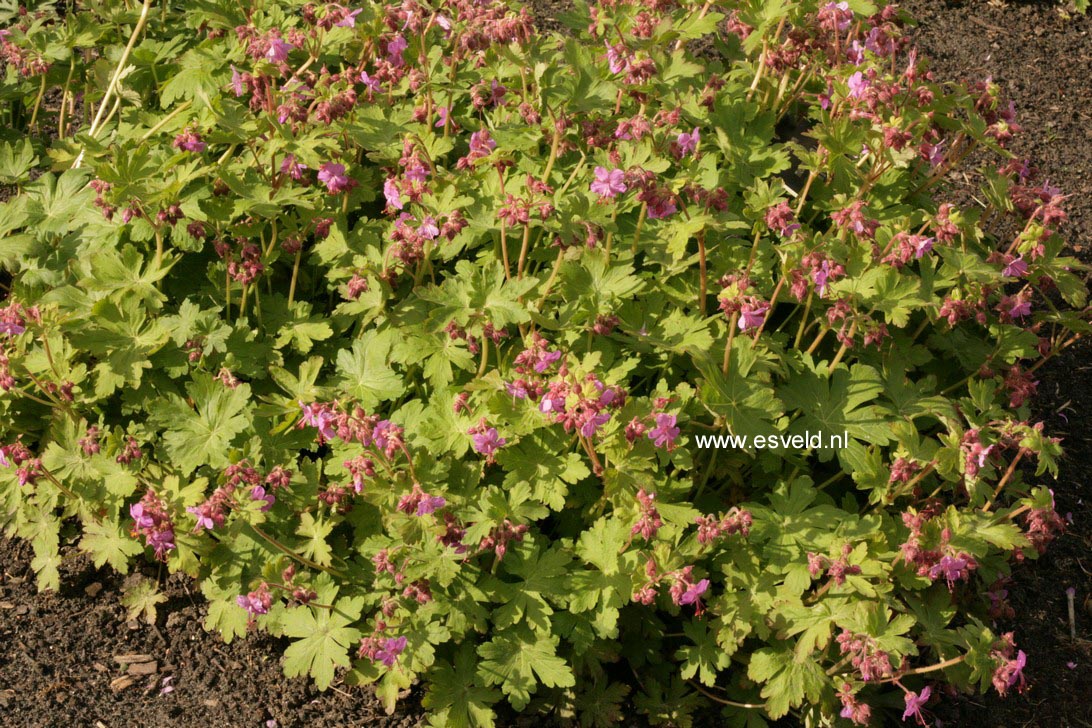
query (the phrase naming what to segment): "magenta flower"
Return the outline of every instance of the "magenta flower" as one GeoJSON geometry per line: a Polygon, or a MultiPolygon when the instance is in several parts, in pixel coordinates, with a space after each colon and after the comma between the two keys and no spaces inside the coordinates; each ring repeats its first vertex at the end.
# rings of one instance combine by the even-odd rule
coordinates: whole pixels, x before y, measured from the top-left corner
{"type": "Polygon", "coordinates": [[[694,604],[707,590],[710,583],[708,579],[703,579],[692,585],[682,593],[678,600],[678,605],[694,604]]]}
{"type": "Polygon", "coordinates": [[[308,169],[308,166],[298,161],[293,154],[287,154],[280,167],[281,174],[288,174],[292,179],[297,180],[302,179],[304,171],[308,169]]]}
{"type": "Polygon", "coordinates": [[[830,262],[824,259],[819,266],[812,271],[812,279],[816,287],[816,289],[820,297],[824,296],[827,286],[830,273],[830,262]]]}
{"type": "Polygon", "coordinates": [[[443,497],[437,496],[425,496],[420,502],[417,507],[416,514],[419,516],[425,516],[433,513],[446,505],[446,501],[443,497]]]}
{"type": "Polygon", "coordinates": [[[320,441],[325,442],[336,438],[336,431],[333,426],[336,416],[327,405],[318,403],[308,405],[298,402],[303,414],[298,427],[308,426],[316,428],[319,432],[320,441]]]}
{"type": "Polygon", "coordinates": [[[507,443],[506,438],[500,437],[496,428],[490,427],[477,432],[472,433],[473,446],[476,452],[485,455],[491,459],[496,451],[507,443]]]}
{"type": "Polygon", "coordinates": [[[366,71],[361,73],[360,80],[371,93],[378,92],[381,88],[381,83],[378,79],[372,78],[366,71]]]}
{"type": "Polygon", "coordinates": [[[384,196],[388,206],[394,209],[400,210],[403,209],[403,203],[401,198],[401,194],[394,179],[389,177],[384,183],[383,190],[384,196]]]}
{"type": "Polygon", "coordinates": [[[934,242],[934,239],[930,237],[915,236],[911,236],[910,241],[914,249],[915,258],[919,259],[932,250],[934,242]]]}
{"type": "Polygon", "coordinates": [[[1026,664],[1026,655],[1023,650],[1018,650],[1016,658],[1008,658],[995,652],[990,654],[1003,660],[1002,664],[998,666],[992,677],[992,684],[1003,698],[1009,689],[1015,687],[1022,692],[1024,685],[1024,679],[1022,672],[1026,664]]]}
{"type": "Polygon", "coordinates": [[[846,52],[847,59],[856,65],[860,65],[864,62],[865,58],[864,54],[866,47],[857,40],[853,40],[849,48],[846,52]]]}
{"type": "Polygon", "coordinates": [[[1023,300],[1018,297],[1013,297],[1009,302],[1009,307],[1007,313],[1010,318],[1015,319],[1025,317],[1031,314],[1031,305],[1029,301],[1023,300]]]}
{"type": "Polygon", "coordinates": [[[1002,271],[1004,276],[1009,277],[1015,277],[1019,278],[1025,276],[1028,271],[1028,267],[1027,262],[1023,260],[1022,256],[1018,256],[1007,265],[1002,271]]]}
{"type": "Polygon", "coordinates": [[[275,496],[267,491],[262,485],[256,485],[252,488],[250,498],[255,501],[264,501],[265,505],[260,508],[260,512],[266,512],[270,510],[275,502],[275,496]]]}
{"type": "Polygon", "coordinates": [[[591,184],[591,191],[605,198],[613,198],[622,193],[626,192],[628,188],[624,180],[625,172],[621,169],[615,169],[609,170],[600,166],[594,168],[595,180],[591,184]]]}
{"type": "Polygon", "coordinates": [[[648,202],[647,211],[647,217],[650,219],[659,219],[670,216],[676,212],[677,208],[673,197],[667,194],[655,195],[652,200],[648,202]]]}
{"type": "Polygon", "coordinates": [[[286,60],[290,51],[294,49],[294,46],[280,38],[272,38],[269,48],[265,55],[266,59],[272,63],[278,63],[286,60]]]}
{"type": "Polygon", "coordinates": [[[22,333],[26,330],[24,326],[16,322],[8,321],[0,321],[0,333],[11,335],[17,335],[22,333]]]}
{"type": "Polygon", "coordinates": [[[329,162],[322,165],[318,174],[318,179],[326,185],[328,192],[332,194],[347,191],[353,187],[354,181],[346,173],[344,165],[337,163],[329,162]]]}
{"type": "Polygon", "coordinates": [[[586,438],[591,438],[601,426],[610,420],[610,414],[606,412],[600,412],[590,416],[581,426],[579,430],[582,436],[586,438]]]}
{"type": "Polygon", "coordinates": [[[434,126],[436,128],[441,128],[447,125],[448,117],[450,111],[448,106],[441,106],[436,109],[438,119],[434,126]]]}
{"type": "Polygon", "coordinates": [[[380,662],[390,669],[393,666],[398,657],[406,648],[408,641],[405,635],[397,638],[388,638],[381,649],[376,652],[374,659],[380,662]]]}
{"type": "Polygon", "coordinates": [[[204,151],[207,145],[195,131],[187,130],[176,136],[172,145],[180,150],[198,153],[204,151]]]}
{"type": "Polygon", "coordinates": [[[677,418],[674,414],[661,413],[656,415],[656,426],[648,431],[647,435],[653,442],[656,447],[668,449],[672,448],[681,431],[676,425],[677,418]]]}
{"type": "Polygon", "coordinates": [[[536,373],[544,373],[550,366],[561,358],[562,352],[558,350],[556,351],[543,351],[538,360],[533,367],[536,373]]]}
{"type": "Polygon", "coordinates": [[[976,563],[967,554],[945,555],[929,569],[929,578],[934,580],[943,575],[951,590],[955,582],[967,577],[972,569],[976,568],[976,563]]]}
{"type": "Polygon", "coordinates": [[[194,531],[200,531],[201,529],[212,530],[217,526],[217,522],[213,517],[213,510],[209,503],[207,502],[198,507],[192,506],[186,508],[186,511],[195,516],[197,522],[194,531]]]}
{"type": "Polygon", "coordinates": [[[850,98],[859,98],[863,96],[870,86],[869,82],[862,73],[858,71],[851,75],[848,80],[849,94],[850,98]]]}
{"type": "Polygon", "coordinates": [[[763,323],[769,310],[769,304],[763,301],[745,303],[740,310],[740,316],[738,322],[738,326],[741,331],[745,331],[759,328],[763,323]]]}
{"type": "Polygon", "coordinates": [[[404,65],[403,53],[408,47],[408,43],[400,33],[387,43],[386,49],[387,55],[387,61],[393,66],[397,68],[404,65]]]}
{"type": "Polygon", "coordinates": [[[484,129],[471,134],[470,143],[470,153],[482,156],[486,156],[496,148],[496,142],[492,139],[488,129],[484,129]]]}
{"type": "MultiPolygon", "coordinates": [[[[139,502],[130,505],[130,515],[134,520],[137,529],[149,529],[155,526],[155,521],[153,517],[145,512],[143,503],[139,502]]],[[[11,465],[5,460],[4,465],[7,466],[11,465]]]]}
{"type": "Polygon", "coordinates": [[[245,88],[242,75],[234,65],[231,65],[232,75],[231,84],[236,97],[243,95],[245,88]]]}
{"type": "Polygon", "coordinates": [[[700,142],[700,128],[695,128],[692,133],[688,134],[684,132],[679,133],[676,141],[678,156],[680,157],[695,153],[700,142]]]}
{"type": "Polygon", "coordinates": [[[263,582],[258,589],[245,595],[239,595],[236,600],[237,604],[248,612],[253,616],[267,614],[272,604],[272,595],[269,590],[268,585],[263,582]]]}
{"type": "Polygon", "coordinates": [[[926,724],[924,718],[921,713],[921,709],[927,702],[931,694],[931,687],[927,686],[921,691],[920,695],[913,692],[908,692],[904,695],[905,705],[906,706],[902,718],[905,721],[914,716],[922,725],[926,724]]]}
{"type": "Polygon", "coordinates": [[[391,443],[400,441],[401,436],[401,432],[400,428],[389,420],[380,420],[375,426],[373,433],[373,439],[377,447],[382,450],[386,451],[391,443]]]}
{"type": "Polygon", "coordinates": [[[417,230],[418,235],[428,240],[433,240],[439,236],[440,231],[435,219],[431,216],[425,216],[417,230]]]}
{"type": "Polygon", "coordinates": [[[426,182],[430,173],[428,166],[421,164],[412,164],[406,168],[404,176],[408,181],[415,182],[426,182]]]}
{"type": "Polygon", "coordinates": [[[335,24],[335,27],[355,28],[356,18],[362,11],[362,9],[357,9],[352,11],[351,11],[340,21],[335,24]]]}
{"type": "Polygon", "coordinates": [[[607,51],[606,55],[610,72],[615,74],[623,72],[628,68],[631,56],[626,48],[623,44],[617,44],[613,45],[607,44],[607,51]]]}

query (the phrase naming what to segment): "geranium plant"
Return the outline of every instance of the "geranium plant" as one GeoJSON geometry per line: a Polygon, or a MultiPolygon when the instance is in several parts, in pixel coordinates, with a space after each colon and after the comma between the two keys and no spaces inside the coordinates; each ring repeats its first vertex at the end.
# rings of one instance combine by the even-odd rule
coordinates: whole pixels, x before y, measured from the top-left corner
{"type": "Polygon", "coordinates": [[[577,2],[563,33],[539,32],[525,6],[465,0],[364,4],[210,0],[156,4],[149,1],[21,10],[2,17],[3,100],[12,130],[0,148],[0,176],[12,194],[0,206],[0,259],[11,276],[0,318],[0,493],[7,530],[32,541],[40,587],[57,588],[62,544],[71,543],[119,571],[146,557],[198,579],[209,604],[206,626],[231,641],[258,629],[289,638],[284,670],[320,685],[373,683],[388,709],[418,679],[435,725],[491,725],[499,702],[604,726],[633,709],[657,724],[687,725],[696,709],[712,705],[743,726],[793,713],[809,725],[879,722],[881,714],[925,722],[941,684],[1009,692],[1023,688],[1020,636],[998,629],[1011,562],[1037,556],[1063,527],[1048,486],[1061,446],[1029,416],[1037,368],[1087,330],[1082,266],[1062,253],[1063,196],[1005,148],[1019,125],[996,84],[940,85],[909,47],[901,13],[866,2],[577,2]],[[981,194],[956,196],[947,181],[974,159],[981,194]],[[812,434],[844,436],[836,447],[814,446],[812,434]]]}

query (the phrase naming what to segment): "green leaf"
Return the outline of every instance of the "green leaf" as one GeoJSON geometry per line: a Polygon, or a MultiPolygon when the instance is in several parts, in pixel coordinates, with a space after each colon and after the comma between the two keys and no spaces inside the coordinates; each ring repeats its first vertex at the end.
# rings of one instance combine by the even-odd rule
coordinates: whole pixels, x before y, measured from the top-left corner
{"type": "Polygon", "coordinates": [[[194,380],[185,386],[194,405],[193,409],[176,398],[166,414],[172,424],[163,437],[167,453],[183,475],[189,475],[199,466],[207,464],[217,468],[223,468],[230,464],[228,449],[235,437],[246,430],[251,424],[251,414],[248,408],[251,390],[248,384],[241,384],[232,390],[209,375],[195,372],[194,380]]]}
{"type": "Polygon", "coordinates": [[[396,399],[405,391],[405,385],[401,377],[389,365],[391,348],[397,336],[396,332],[389,330],[381,332],[369,330],[353,342],[351,351],[343,348],[337,355],[337,369],[340,376],[340,386],[366,409],[373,409],[379,402],[396,399]]]}
{"type": "Polygon", "coordinates": [[[140,577],[124,588],[120,603],[128,609],[129,619],[135,619],[140,618],[148,624],[155,624],[157,616],[158,605],[167,602],[167,597],[159,589],[156,581],[140,577]]]}
{"type": "Polygon", "coordinates": [[[138,542],[124,533],[120,527],[111,521],[105,520],[101,522],[91,522],[84,525],[84,535],[80,542],[80,548],[91,555],[95,566],[101,568],[105,563],[121,573],[127,573],[130,558],[142,553],[144,549],[138,542]]]}
{"type": "Polygon", "coordinates": [[[316,519],[311,513],[305,512],[300,516],[300,524],[296,533],[305,539],[301,546],[302,555],[323,566],[329,566],[332,562],[333,552],[326,540],[333,529],[335,524],[320,517],[316,519]]]}
{"type": "Polygon", "coordinates": [[[311,676],[320,690],[326,690],[333,681],[335,668],[339,666],[350,667],[349,649],[361,638],[361,630],[348,626],[358,620],[364,603],[363,597],[338,599],[333,609],[315,608],[303,606],[289,609],[285,614],[283,625],[285,634],[298,639],[285,650],[284,665],[286,676],[293,677],[307,674],[311,676]]]}
{"type": "Polygon", "coordinates": [[[777,719],[787,714],[790,708],[800,706],[806,697],[813,702],[818,702],[828,682],[825,672],[819,664],[809,658],[797,662],[791,650],[768,647],[758,650],[752,654],[748,667],[748,677],[757,682],[765,683],[760,695],[767,700],[766,708],[770,718],[777,719]]]}
{"type": "Polygon", "coordinates": [[[693,644],[681,647],[676,653],[676,658],[683,660],[681,676],[688,680],[698,674],[700,682],[707,686],[714,686],[719,671],[725,669],[731,663],[730,656],[721,649],[707,623],[689,621],[684,624],[684,632],[693,644]]]}
{"type": "Polygon", "coordinates": [[[38,157],[29,138],[24,138],[19,146],[5,141],[0,148],[0,182],[7,184],[18,184],[27,180],[29,171],[38,163],[38,157]]]}
{"type": "Polygon", "coordinates": [[[490,706],[502,699],[500,692],[492,688],[481,685],[474,674],[477,661],[473,644],[464,641],[456,652],[453,663],[439,660],[428,673],[428,689],[422,700],[422,705],[429,710],[430,725],[440,728],[493,728],[495,715],[490,706]]]}
{"type": "Polygon", "coordinates": [[[478,667],[478,675],[489,685],[499,685],[517,711],[526,707],[539,682],[548,687],[571,687],[575,685],[574,675],[565,661],[556,654],[559,637],[537,634],[525,629],[516,628],[498,634],[490,641],[480,646],[477,653],[483,658],[478,667]]]}

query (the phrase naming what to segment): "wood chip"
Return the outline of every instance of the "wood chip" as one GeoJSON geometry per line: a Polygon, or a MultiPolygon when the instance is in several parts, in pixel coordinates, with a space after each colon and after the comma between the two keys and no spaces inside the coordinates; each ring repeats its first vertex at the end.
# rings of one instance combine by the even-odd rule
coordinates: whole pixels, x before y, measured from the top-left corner
{"type": "Polygon", "coordinates": [[[110,687],[113,692],[119,692],[132,685],[135,683],[134,678],[127,676],[121,676],[111,681],[110,687]]]}
{"type": "Polygon", "coordinates": [[[94,582],[86,587],[85,587],[84,591],[86,595],[93,598],[97,596],[103,589],[103,585],[99,582],[94,582]]]}
{"type": "Polygon", "coordinates": [[[10,610],[15,608],[15,604],[11,602],[7,601],[2,601],[0,604],[0,609],[10,610]]]}
{"type": "Polygon", "coordinates": [[[144,663],[130,664],[128,668],[128,674],[133,675],[150,675],[156,673],[158,670],[158,663],[154,661],[144,663]]]}
{"type": "Polygon", "coordinates": [[[113,659],[117,662],[123,664],[128,664],[152,662],[156,659],[151,655],[140,653],[136,653],[134,654],[127,654],[115,655],[113,659]]]}

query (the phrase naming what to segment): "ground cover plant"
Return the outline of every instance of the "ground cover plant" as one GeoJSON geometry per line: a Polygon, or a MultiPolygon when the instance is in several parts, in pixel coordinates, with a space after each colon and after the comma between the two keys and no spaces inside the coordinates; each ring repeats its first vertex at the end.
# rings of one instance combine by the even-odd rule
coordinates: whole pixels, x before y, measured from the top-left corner
{"type": "MultiPolygon", "coordinates": [[[[489,725],[499,703],[605,725],[631,707],[660,724],[682,724],[711,703],[742,725],[793,714],[810,725],[879,722],[882,714],[922,723],[948,686],[1020,691],[1024,661],[1017,635],[994,632],[1010,562],[1036,556],[1064,526],[1048,488],[1060,445],[1027,416],[1037,368],[1086,329],[1083,267],[1061,254],[1062,194],[1004,148],[1020,127],[997,85],[940,86],[908,51],[899,12],[862,3],[604,3],[577,7],[563,36],[534,33],[527,11],[509,2],[366,5],[205,2],[174,6],[87,4],[9,12],[2,41],[9,136],[0,149],[0,171],[13,196],[0,207],[0,255],[12,277],[0,321],[3,350],[2,510],[10,530],[33,543],[40,586],[55,587],[62,540],[122,571],[144,556],[196,577],[211,606],[206,626],[233,640],[257,629],[289,637],[286,674],[373,684],[389,706],[417,678],[437,725],[489,725]],[[960,208],[944,199],[943,180],[976,151],[990,157],[980,206],[960,208]],[[844,448],[698,446],[698,437],[786,437],[847,433],[844,448]],[[1001,219],[1015,221],[1015,236],[999,240],[985,231],[1001,219]]],[[[151,581],[126,596],[135,611],[153,615],[159,594],[151,581]]]]}

